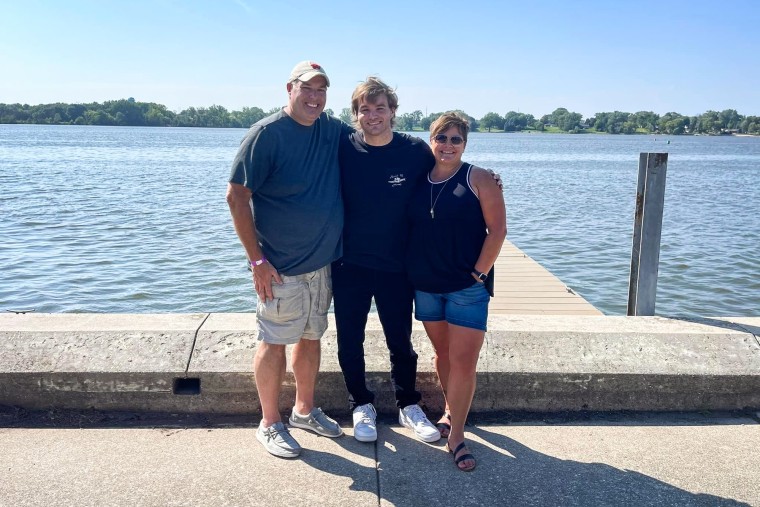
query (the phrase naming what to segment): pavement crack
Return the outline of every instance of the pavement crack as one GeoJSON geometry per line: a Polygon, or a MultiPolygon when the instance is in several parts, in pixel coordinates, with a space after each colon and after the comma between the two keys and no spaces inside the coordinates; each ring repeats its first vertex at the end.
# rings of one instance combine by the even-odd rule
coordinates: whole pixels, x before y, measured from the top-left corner
{"type": "Polygon", "coordinates": [[[376,484],[377,506],[381,507],[381,494],[380,471],[380,466],[379,457],[378,444],[377,439],[374,443],[374,447],[376,479],[376,484]]]}
{"type": "Polygon", "coordinates": [[[744,325],[733,322],[731,322],[731,323],[747,333],[752,335],[756,343],[760,346],[760,339],[756,334],[746,327],[744,325]]]}
{"type": "Polygon", "coordinates": [[[181,428],[183,429],[178,429],[171,431],[163,431],[163,436],[168,437],[170,437],[185,430],[187,428],[181,428]]]}
{"type": "Polygon", "coordinates": [[[190,364],[193,356],[198,335],[200,330],[203,326],[208,318],[210,317],[210,313],[206,313],[206,315],[198,326],[195,331],[191,348],[190,353],[187,360],[185,371],[185,375],[186,377],[189,370],[190,364]]]}

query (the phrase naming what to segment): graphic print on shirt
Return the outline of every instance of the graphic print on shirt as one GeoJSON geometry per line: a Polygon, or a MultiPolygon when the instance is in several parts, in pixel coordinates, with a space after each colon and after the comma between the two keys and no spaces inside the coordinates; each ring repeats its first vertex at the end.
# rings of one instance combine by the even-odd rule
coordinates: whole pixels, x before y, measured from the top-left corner
{"type": "Polygon", "coordinates": [[[389,184],[393,187],[401,186],[406,180],[406,179],[403,173],[399,174],[391,175],[388,181],[388,185],[389,184]]]}

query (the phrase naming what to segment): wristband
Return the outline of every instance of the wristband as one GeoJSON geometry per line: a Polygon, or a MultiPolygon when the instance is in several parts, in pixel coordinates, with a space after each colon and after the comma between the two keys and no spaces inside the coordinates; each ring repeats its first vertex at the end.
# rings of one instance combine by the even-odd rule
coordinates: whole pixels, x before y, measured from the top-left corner
{"type": "Polygon", "coordinates": [[[486,273],[479,272],[477,271],[473,271],[473,275],[482,283],[483,283],[487,280],[488,276],[486,273]]]}
{"type": "Polygon", "coordinates": [[[259,266],[263,264],[268,261],[267,260],[266,257],[262,256],[262,258],[258,260],[254,261],[250,261],[250,265],[253,267],[259,266]]]}

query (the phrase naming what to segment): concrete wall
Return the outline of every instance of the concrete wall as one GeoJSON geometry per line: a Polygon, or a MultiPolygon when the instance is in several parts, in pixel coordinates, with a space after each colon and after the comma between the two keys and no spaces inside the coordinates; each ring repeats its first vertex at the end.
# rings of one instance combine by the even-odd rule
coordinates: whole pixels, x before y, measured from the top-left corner
{"type": "MultiPolygon", "coordinates": [[[[760,318],[669,319],[656,317],[558,316],[492,316],[478,366],[478,384],[472,411],[484,412],[510,410],[552,411],[577,410],[724,410],[760,407],[760,318]]],[[[252,371],[256,331],[254,314],[158,314],[154,315],[74,314],[0,314],[0,404],[35,409],[55,408],[178,412],[259,413],[252,371]],[[190,393],[198,385],[199,394],[177,394],[178,379],[190,393]]],[[[376,405],[381,412],[393,412],[395,407],[388,375],[389,363],[380,324],[371,315],[366,342],[368,382],[377,394],[376,405]]],[[[316,402],[327,411],[347,411],[347,396],[336,357],[335,325],[333,321],[323,341],[323,357],[316,402]]],[[[425,405],[434,411],[441,410],[442,400],[432,364],[433,352],[422,327],[415,322],[413,341],[419,354],[418,383],[425,405]]],[[[294,382],[289,372],[280,405],[285,413],[292,405],[294,382]]]]}

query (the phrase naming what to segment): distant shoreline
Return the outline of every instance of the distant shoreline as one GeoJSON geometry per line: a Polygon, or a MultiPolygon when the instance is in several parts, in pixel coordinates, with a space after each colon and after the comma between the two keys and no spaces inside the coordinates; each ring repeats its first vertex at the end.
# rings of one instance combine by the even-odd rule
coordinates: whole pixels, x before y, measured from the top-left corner
{"type": "MultiPolygon", "coordinates": [[[[699,137],[743,137],[760,138],[760,134],[731,133],[721,134],[707,134],[701,133],[691,134],[687,133],[679,134],[655,133],[648,132],[624,133],[612,133],[600,131],[582,131],[577,133],[557,130],[551,130],[541,131],[529,129],[518,131],[507,131],[493,129],[492,131],[484,130],[474,130],[470,133],[522,135],[588,135],[631,136],[667,136],[682,137],[686,136],[699,137]]],[[[83,125],[61,124],[35,123],[0,123],[0,126],[7,125],[39,126],[48,127],[98,127],[121,128],[188,128],[192,129],[196,128],[221,129],[247,129],[251,127],[241,127],[177,126],[125,125],[83,125]]],[[[427,130],[413,129],[415,130],[396,130],[399,132],[404,132],[418,135],[430,132],[427,130]]]]}

